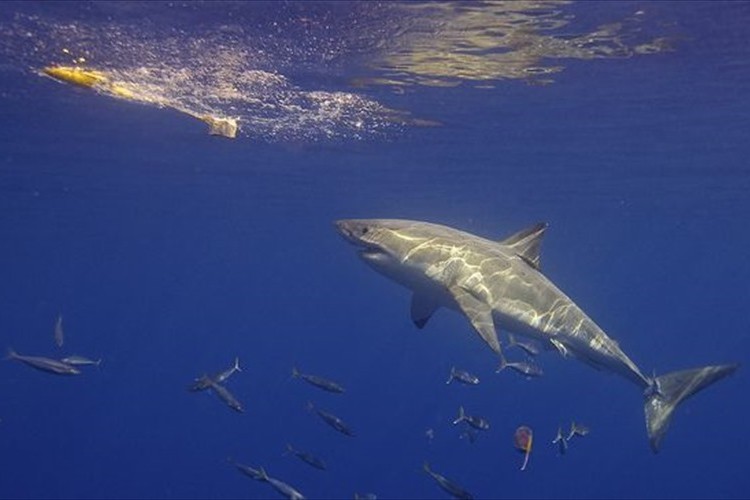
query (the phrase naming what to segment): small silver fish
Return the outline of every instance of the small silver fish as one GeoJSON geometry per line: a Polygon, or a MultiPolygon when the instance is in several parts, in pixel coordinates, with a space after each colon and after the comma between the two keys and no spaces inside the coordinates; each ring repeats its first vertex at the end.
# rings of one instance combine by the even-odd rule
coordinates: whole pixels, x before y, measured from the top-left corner
{"type": "Polygon", "coordinates": [[[377,495],[373,493],[365,493],[361,494],[355,492],[354,497],[355,500],[377,500],[377,495]]]}
{"type": "Polygon", "coordinates": [[[291,444],[287,444],[287,451],[295,456],[304,462],[313,467],[320,470],[326,470],[326,465],[322,460],[307,452],[295,449],[291,444]]]}
{"type": "Polygon", "coordinates": [[[210,388],[213,382],[212,378],[206,374],[202,374],[199,378],[195,379],[192,385],[188,389],[193,392],[201,391],[210,388]]]}
{"type": "Polygon", "coordinates": [[[574,436],[584,437],[591,431],[588,427],[578,424],[571,422],[571,427],[567,439],[570,440],[574,436]]]}
{"type": "Polygon", "coordinates": [[[234,410],[241,413],[245,411],[242,405],[233,395],[227,388],[223,386],[212,381],[210,387],[225,404],[234,410]]]}
{"type": "Polygon", "coordinates": [[[460,406],[459,411],[459,415],[453,422],[454,425],[458,424],[461,422],[465,422],[475,429],[484,431],[488,430],[490,426],[489,422],[485,419],[481,417],[469,415],[466,414],[463,406],[460,406]]]}
{"type": "Polygon", "coordinates": [[[457,380],[457,381],[467,385],[476,385],[480,383],[479,378],[472,374],[464,370],[456,369],[455,367],[451,367],[450,375],[445,384],[450,384],[453,380],[457,380]]]}
{"type": "Polygon", "coordinates": [[[443,476],[431,470],[428,462],[424,462],[423,467],[424,470],[442,489],[455,498],[460,499],[472,499],[473,497],[470,493],[458,485],[449,480],[443,476]]]}
{"type": "Polygon", "coordinates": [[[343,434],[351,437],[355,436],[349,427],[338,417],[330,413],[315,407],[312,402],[308,402],[307,407],[309,411],[317,413],[320,418],[326,423],[337,431],[343,434]]]}
{"type": "Polygon", "coordinates": [[[233,366],[213,376],[210,376],[205,373],[198,378],[195,379],[193,383],[189,388],[190,391],[196,392],[208,389],[210,388],[212,383],[222,383],[231,377],[235,372],[242,371],[239,364],[239,360],[236,356],[233,366]]]}
{"type": "Polygon", "coordinates": [[[260,481],[268,482],[273,488],[290,500],[304,500],[305,498],[303,494],[290,485],[282,481],[269,476],[262,466],[259,470],[260,476],[260,481]]]}
{"type": "Polygon", "coordinates": [[[301,373],[296,367],[292,367],[292,378],[300,378],[312,385],[329,392],[336,393],[344,393],[345,389],[339,384],[333,381],[316,375],[301,373]]]}
{"type": "Polygon", "coordinates": [[[59,375],[76,375],[82,373],[77,368],[60,361],[44,357],[26,356],[21,355],[15,352],[13,349],[9,348],[6,359],[17,360],[38,370],[59,375]]]}
{"type": "Polygon", "coordinates": [[[234,461],[233,463],[230,458],[230,462],[232,462],[238,470],[249,477],[255,480],[261,481],[262,476],[259,470],[257,470],[249,466],[241,464],[234,461]]]}
{"type": "Polygon", "coordinates": [[[565,455],[567,451],[568,445],[568,438],[564,437],[562,432],[562,428],[558,427],[557,434],[555,438],[552,442],[552,444],[557,444],[560,455],[565,455]]]}
{"type": "Polygon", "coordinates": [[[60,360],[68,365],[79,366],[100,366],[101,362],[101,358],[95,361],[85,357],[76,355],[71,355],[60,360]]]}
{"type": "Polygon", "coordinates": [[[213,379],[216,383],[221,383],[225,381],[229,378],[236,372],[241,372],[242,370],[239,364],[239,358],[236,356],[233,366],[226,370],[216,375],[213,379]]]}
{"type": "Polygon", "coordinates": [[[54,336],[55,342],[58,347],[62,347],[64,342],[64,333],[62,325],[62,316],[58,315],[54,328],[54,336]]]}
{"type": "Polygon", "coordinates": [[[507,362],[504,357],[500,355],[500,365],[496,371],[499,372],[507,368],[509,368],[529,378],[539,377],[543,375],[543,370],[537,365],[525,362],[507,362]]]}
{"type": "Polygon", "coordinates": [[[528,355],[533,357],[538,355],[541,351],[541,350],[538,344],[532,341],[519,341],[513,334],[509,333],[508,336],[509,341],[508,348],[517,347],[524,351],[528,355]]]}

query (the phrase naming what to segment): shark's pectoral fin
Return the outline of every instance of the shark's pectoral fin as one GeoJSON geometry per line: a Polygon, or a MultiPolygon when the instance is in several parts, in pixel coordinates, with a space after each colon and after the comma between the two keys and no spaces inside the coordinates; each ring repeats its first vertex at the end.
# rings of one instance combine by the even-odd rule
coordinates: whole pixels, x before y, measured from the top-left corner
{"type": "Polygon", "coordinates": [[[543,235],[549,224],[542,222],[518,232],[500,242],[503,245],[508,247],[532,267],[539,270],[540,264],[540,248],[543,235]]]}
{"type": "Polygon", "coordinates": [[[454,285],[449,288],[450,292],[462,311],[482,338],[496,353],[501,354],[501,349],[495,328],[492,316],[492,308],[487,304],[479,300],[473,295],[460,286],[454,285]]]}
{"type": "Polygon", "coordinates": [[[411,306],[411,318],[417,328],[422,329],[426,324],[433,314],[440,306],[428,295],[415,292],[412,297],[411,306]]]}

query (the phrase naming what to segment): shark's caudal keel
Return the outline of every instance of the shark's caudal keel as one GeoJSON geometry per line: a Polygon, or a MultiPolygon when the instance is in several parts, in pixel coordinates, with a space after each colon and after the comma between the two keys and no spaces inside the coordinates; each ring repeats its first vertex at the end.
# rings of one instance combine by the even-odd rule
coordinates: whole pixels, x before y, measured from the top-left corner
{"type": "Polygon", "coordinates": [[[337,230],[346,240],[360,248],[359,255],[373,269],[413,291],[411,310],[412,319],[417,327],[423,328],[436,310],[443,307],[459,311],[468,319],[477,333],[496,354],[502,355],[496,327],[533,338],[564,356],[571,356],[597,368],[615,373],[631,381],[644,390],[647,428],[652,449],[658,451],[675,409],[682,401],[735,371],[738,365],[710,366],[670,373],[654,378],[647,377],[610,337],[540,271],[540,244],[548,224],[540,223],[500,241],[494,241],[448,227],[424,222],[392,219],[352,219],[336,221],[337,230]]]}

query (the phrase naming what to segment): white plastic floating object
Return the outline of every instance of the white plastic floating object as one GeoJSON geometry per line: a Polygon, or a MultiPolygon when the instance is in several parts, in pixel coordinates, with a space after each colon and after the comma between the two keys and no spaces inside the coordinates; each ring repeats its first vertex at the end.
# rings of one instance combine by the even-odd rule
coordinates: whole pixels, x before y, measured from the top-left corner
{"type": "Polygon", "coordinates": [[[233,118],[225,118],[208,115],[205,115],[199,118],[209,125],[209,134],[230,138],[235,138],[239,127],[237,119],[233,118]]]}

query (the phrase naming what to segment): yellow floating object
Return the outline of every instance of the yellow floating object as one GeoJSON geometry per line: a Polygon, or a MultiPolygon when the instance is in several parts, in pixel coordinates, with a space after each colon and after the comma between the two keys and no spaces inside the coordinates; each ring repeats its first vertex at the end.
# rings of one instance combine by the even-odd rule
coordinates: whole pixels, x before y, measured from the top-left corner
{"type": "Polygon", "coordinates": [[[98,88],[113,95],[128,99],[134,99],[135,97],[131,91],[111,81],[104,73],[94,70],[85,69],[80,67],[68,66],[49,66],[42,69],[43,73],[58,80],[80,86],[90,88],[98,88]]]}
{"type": "Polygon", "coordinates": [[[80,67],[60,66],[48,66],[43,69],[44,73],[54,78],[65,82],[74,84],[85,87],[91,87],[102,84],[108,84],[109,80],[103,73],[92,70],[86,70],[80,67]]]}
{"type": "MultiPolygon", "coordinates": [[[[113,96],[145,103],[156,104],[162,106],[158,101],[141,94],[137,95],[132,91],[120,84],[111,80],[105,73],[76,66],[49,66],[42,69],[43,73],[57,80],[79,86],[94,89],[106,94],[113,96]]],[[[175,106],[168,106],[201,120],[209,126],[209,134],[231,138],[236,138],[239,126],[236,118],[197,114],[175,106]]]]}

